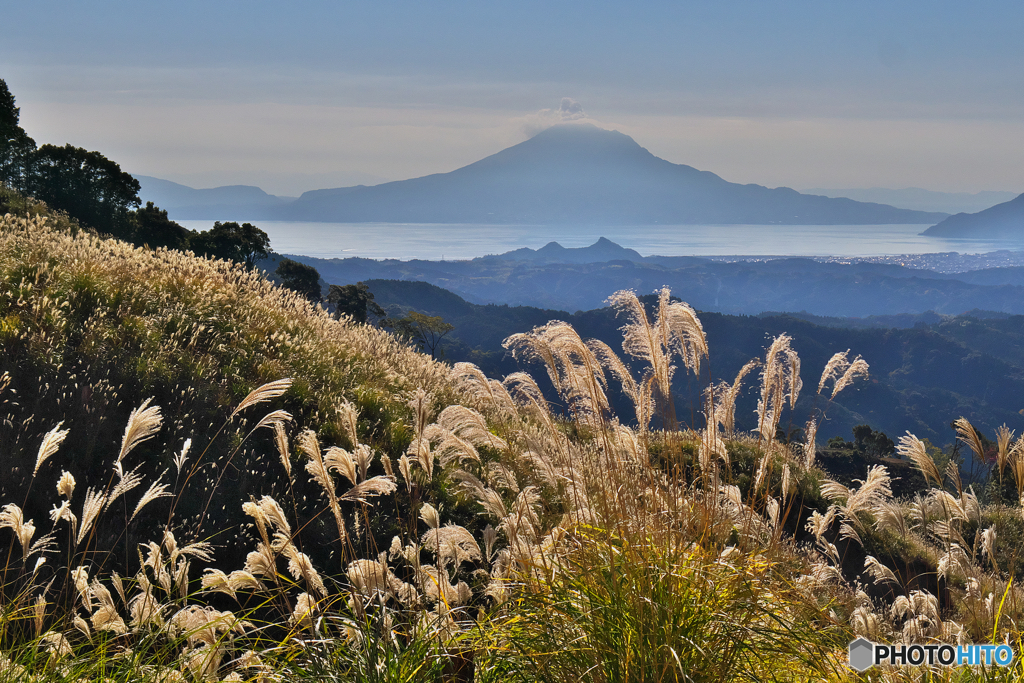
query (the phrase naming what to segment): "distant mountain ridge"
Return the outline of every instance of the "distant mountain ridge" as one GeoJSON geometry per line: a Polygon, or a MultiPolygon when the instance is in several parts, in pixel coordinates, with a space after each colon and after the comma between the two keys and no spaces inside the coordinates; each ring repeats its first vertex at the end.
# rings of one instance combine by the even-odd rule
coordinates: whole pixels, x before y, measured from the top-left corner
{"type": "Polygon", "coordinates": [[[259,220],[268,218],[268,211],[294,201],[294,197],[281,197],[268,194],[258,187],[243,185],[225,186],[207,189],[196,189],[174,182],[144,175],[135,175],[141,186],[140,197],[143,202],[151,201],[161,208],[168,210],[170,218],[177,220],[259,220]]]}
{"type": "MultiPolygon", "coordinates": [[[[731,183],[714,174],[659,158],[622,133],[579,123],[553,126],[530,139],[454,171],[381,184],[309,191],[294,200],[272,196],[247,186],[183,192],[180,188],[154,187],[153,191],[170,192],[167,208],[171,218],[202,218],[360,223],[365,222],[404,223],[610,225],[695,224],[814,225],[934,223],[946,217],[947,213],[914,211],[880,204],[803,194],[789,188],[731,183]],[[245,205],[235,202],[244,196],[253,199],[245,205]],[[215,210],[224,217],[197,214],[215,210]]],[[[143,200],[149,199],[151,180],[144,177],[143,200]]]]}
{"type": "Polygon", "coordinates": [[[962,213],[951,216],[924,231],[923,234],[940,237],[1013,239],[1024,242],[1024,193],[1013,199],[973,214],[962,213]]]}
{"type": "Polygon", "coordinates": [[[587,248],[564,248],[554,242],[539,250],[525,249],[466,261],[378,260],[361,258],[321,259],[292,254],[289,258],[314,266],[327,283],[348,284],[374,279],[425,281],[451,291],[473,303],[523,305],[572,311],[600,307],[612,293],[623,288],[648,293],[667,285],[676,294],[700,310],[749,315],[770,311],[802,311],[816,316],[847,317],[934,313],[949,315],[977,309],[1003,314],[1024,314],[1024,268],[999,268],[949,274],[885,263],[856,262],[851,264],[825,263],[803,258],[782,258],[764,261],[721,262],[697,257],[642,256],[603,239],[587,248]]]}
{"type": "Polygon", "coordinates": [[[1017,193],[997,191],[984,191],[975,193],[957,192],[939,192],[914,187],[897,189],[881,188],[851,188],[847,189],[811,188],[800,190],[806,194],[813,194],[831,197],[844,197],[858,201],[885,204],[901,208],[923,211],[942,212],[950,214],[977,212],[1014,198],[1017,193]]]}
{"type": "Polygon", "coordinates": [[[563,124],[546,129],[532,138],[452,172],[377,185],[306,192],[299,199],[275,212],[281,219],[336,222],[394,222],[518,224],[857,224],[928,223],[944,218],[945,214],[913,211],[875,204],[801,194],[792,189],[733,184],[714,174],[658,158],[624,134],[585,124],[563,124]]]}
{"type": "Polygon", "coordinates": [[[600,237],[597,242],[587,247],[573,248],[567,248],[553,241],[541,248],[536,250],[526,247],[496,255],[490,255],[478,258],[485,260],[521,261],[539,263],[592,263],[616,260],[643,261],[644,257],[634,250],[620,246],[604,237],[600,237]]]}

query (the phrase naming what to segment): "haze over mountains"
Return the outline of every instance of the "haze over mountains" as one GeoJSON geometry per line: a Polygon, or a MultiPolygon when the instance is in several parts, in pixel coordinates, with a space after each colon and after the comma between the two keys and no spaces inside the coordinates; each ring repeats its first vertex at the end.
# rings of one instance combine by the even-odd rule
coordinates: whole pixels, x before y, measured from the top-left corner
{"type": "Polygon", "coordinates": [[[803,194],[791,189],[731,183],[714,174],[658,158],[628,136],[586,124],[562,124],[543,131],[531,139],[452,172],[375,185],[310,191],[293,200],[269,195],[256,188],[233,187],[196,191],[206,194],[190,196],[178,186],[144,177],[142,198],[149,200],[163,192],[171,218],[181,219],[266,220],[341,222],[637,225],[660,224],[933,224],[946,217],[944,213],[907,210],[881,204],[803,194]]]}

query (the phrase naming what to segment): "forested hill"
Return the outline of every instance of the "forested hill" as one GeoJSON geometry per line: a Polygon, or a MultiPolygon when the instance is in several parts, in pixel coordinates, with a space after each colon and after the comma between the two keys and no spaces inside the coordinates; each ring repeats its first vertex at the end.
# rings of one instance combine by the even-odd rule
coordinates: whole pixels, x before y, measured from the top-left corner
{"type": "MultiPolygon", "coordinates": [[[[789,333],[801,358],[804,390],[795,415],[809,414],[822,368],[833,353],[850,349],[852,355],[862,355],[871,366],[871,379],[847,389],[827,411],[828,419],[819,430],[819,442],[838,435],[848,438],[853,425],[866,423],[896,438],[908,430],[941,444],[953,441],[949,421],[963,415],[988,435],[1003,423],[1020,432],[1024,427],[1024,397],[1019,390],[1024,376],[1024,315],[989,320],[969,316],[947,317],[932,315],[933,324],[921,320],[911,329],[854,329],[819,325],[789,315],[739,316],[702,312],[700,316],[711,349],[710,366],[714,379],[731,381],[745,362],[764,355],[764,349],[777,334],[789,333]]],[[[378,303],[392,312],[411,310],[442,317],[455,328],[442,344],[448,362],[468,360],[478,364],[491,376],[503,376],[522,368],[500,345],[506,337],[556,319],[571,323],[582,336],[600,339],[619,350],[622,323],[609,307],[573,313],[522,306],[475,305],[448,291],[424,282],[374,280],[366,282],[378,303]]],[[[699,411],[693,392],[698,385],[680,371],[676,381],[680,416],[699,411]]],[[[755,391],[747,390],[740,399],[736,420],[745,428],[754,428],[755,391]]]]}

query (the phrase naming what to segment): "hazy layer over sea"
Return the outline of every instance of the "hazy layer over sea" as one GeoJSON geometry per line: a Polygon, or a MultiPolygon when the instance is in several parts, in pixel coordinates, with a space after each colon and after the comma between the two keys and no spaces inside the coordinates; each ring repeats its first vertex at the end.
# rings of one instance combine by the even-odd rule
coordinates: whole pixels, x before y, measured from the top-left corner
{"type": "MultiPolygon", "coordinates": [[[[346,258],[456,260],[501,253],[524,247],[537,249],[554,240],[565,247],[586,247],[602,236],[643,255],[686,256],[739,255],[846,256],[864,257],[944,252],[983,253],[1001,249],[1024,250],[1024,243],[989,240],[960,240],[919,235],[928,225],[726,225],[558,226],[467,224],[426,224],[338,223],[258,221],[258,226],[269,234],[274,252],[326,258],[346,258]]],[[[191,229],[207,230],[214,221],[191,220],[178,222],[191,229]]]]}

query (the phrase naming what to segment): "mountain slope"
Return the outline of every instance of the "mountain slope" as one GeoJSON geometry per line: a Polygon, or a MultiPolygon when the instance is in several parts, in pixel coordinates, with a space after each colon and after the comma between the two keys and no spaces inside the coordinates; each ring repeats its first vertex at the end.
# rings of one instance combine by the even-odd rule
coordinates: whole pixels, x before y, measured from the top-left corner
{"type": "Polygon", "coordinates": [[[730,183],[712,173],[660,159],[622,133],[600,129],[588,124],[555,125],[526,141],[452,172],[377,185],[312,191],[274,212],[279,219],[344,222],[506,223],[549,224],[869,224],[934,222],[945,214],[919,212],[844,199],[800,194],[792,189],[730,183]]]}
{"type": "Polygon", "coordinates": [[[960,213],[949,217],[924,231],[925,235],[941,237],[974,238],[990,238],[1024,240],[1024,193],[1014,199],[973,214],[960,213]]]}

